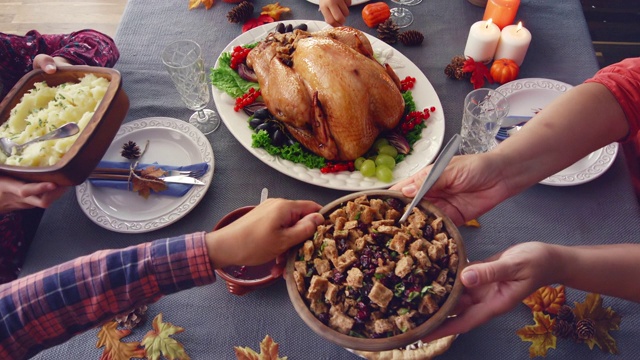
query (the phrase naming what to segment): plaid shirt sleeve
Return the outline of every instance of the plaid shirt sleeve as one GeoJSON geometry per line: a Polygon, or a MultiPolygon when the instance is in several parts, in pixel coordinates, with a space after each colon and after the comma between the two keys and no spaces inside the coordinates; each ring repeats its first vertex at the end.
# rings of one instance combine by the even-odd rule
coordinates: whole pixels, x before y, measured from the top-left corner
{"type": "Polygon", "coordinates": [[[63,342],[77,334],[99,325],[133,308],[159,300],[162,296],[193,287],[213,283],[215,277],[202,232],[173,238],[163,239],[118,250],[104,250],[65,263],[0,286],[0,359],[26,359],[47,348],[63,342]]]}
{"type": "Polygon", "coordinates": [[[2,77],[5,93],[25,74],[32,69],[33,60],[37,54],[47,54],[53,57],[64,57],[73,65],[85,65],[107,67],[113,67],[119,58],[119,52],[112,38],[98,31],[86,29],[67,34],[43,35],[33,29],[23,36],[0,33],[0,73],[2,77]]]}

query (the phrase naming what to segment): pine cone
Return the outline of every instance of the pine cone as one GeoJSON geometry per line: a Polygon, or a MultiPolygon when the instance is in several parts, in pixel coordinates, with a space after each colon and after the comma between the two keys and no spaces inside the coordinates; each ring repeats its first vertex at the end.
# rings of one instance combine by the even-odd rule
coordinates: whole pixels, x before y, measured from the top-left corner
{"type": "Polygon", "coordinates": [[[122,156],[130,160],[139,158],[141,154],[139,146],[134,142],[133,141],[129,141],[123,145],[121,153],[122,156]]]}
{"type": "Polygon", "coordinates": [[[580,320],[576,323],[576,332],[578,339],[583,340],[588,340],[592,338],[595,334],[595,321],[589,318],[584,319],[580,320]]]}
{"type": "Polygon", "coordinates": [[[558,311],[557,318],[558,320],[562,320],[568,322],[573,323],[575,319],[575,315],[571,307],[567,305],[563,305],[558,311]]]}
{"type": "Polygon", "coordinates": [[[446,66],[444,72],[447,77],[458,80],[465,78],[470,78],[470,73],[465,72],[462,70],[464,65],[464,61],[465,61],[464,57],[458,56],[452,57],[451,63],[446,66]]]}
{"type": "Polygon", "coordinates": [[[451,64],[457,67],[463,67],[466,60],[463,56],[454,56],[451,61],[451,64]]]}
{"type": "Polygon", "coordinates": [[[238,5],[231,9],[227,15],[228,21],[232,23],[243,23],[250,18],[253,14],[254,9],[254,5],[250,2],[245,0],[238,5]]]}
{"type": "Polygon", "coordinates": [[[416,46],[421,45],[424,39],[424,35],[418,31],[414,30],[408,30],[408,31],[401,33],[398,38],[405,46],[416,46]]]}
{"type": "Polygon", "coordinates": [[[128,329],[132,329],[144,323],[146,319],[147,311],[147,305],[143,305],[138,307],[127,313],[116,316],[115,319],[119,326],[128,329]]]}
{"type": "Polygon", "coordinates": [[[398,39],[399,29],[398,27],[390,17],[382,23],[378,25],[377,30],[378,34],[378,38],[382,40],[387,43],[391,44],[396,43],[398,39]]]}
{"type": "Polygon", "coordinates": [[[573,338],[574,333],[575,329],[573,322],[570,322],[562,320],[556,320],[556,322],[552,332],[553,334],[554,335],[560,338],[573,338]]]}

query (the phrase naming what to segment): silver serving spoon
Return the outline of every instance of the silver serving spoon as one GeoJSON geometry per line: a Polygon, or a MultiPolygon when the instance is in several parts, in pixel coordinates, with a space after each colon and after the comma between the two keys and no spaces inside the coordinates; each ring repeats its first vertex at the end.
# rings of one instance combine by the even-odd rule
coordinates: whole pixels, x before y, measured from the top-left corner
{"type": "Polygon", "coordinates": [[[431,170],[425,179],[412,201],[406,209],[405,212],[399,221],[401,223],[405,222],[411,213],[414,207],[420,202],[422,198],[437,180],[459,148],[462,139],[459,134],[455,134],[449,141],[436,159],[431,170]]]}
{"type": "Polygon", "coordinates": [[[15,149],[16,151],[16,155],[20,155],[25,148],[30,145],[34,143],[48,140],[64,138],[77,134],[80,130],[77,124],[73,123],[68,123],[40,137],[33,139],[22,144],[18,144],[8,138],[0,138],[0,149],[5,155],[10,156],[12,155],[12,150],[15,149]]]}

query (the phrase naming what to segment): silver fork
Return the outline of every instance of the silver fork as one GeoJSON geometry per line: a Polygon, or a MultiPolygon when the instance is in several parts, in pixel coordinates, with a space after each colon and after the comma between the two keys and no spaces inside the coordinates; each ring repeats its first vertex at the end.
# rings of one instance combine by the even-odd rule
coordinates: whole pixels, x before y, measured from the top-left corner
{"type": "Polygon", "coordinates": [[[167,170],[165,176],[186,176],[195,178],[199,178],[203,176],[206,172],[203,168],[198,170],[194,170],[190,171],[186,170],[167,170]]]}

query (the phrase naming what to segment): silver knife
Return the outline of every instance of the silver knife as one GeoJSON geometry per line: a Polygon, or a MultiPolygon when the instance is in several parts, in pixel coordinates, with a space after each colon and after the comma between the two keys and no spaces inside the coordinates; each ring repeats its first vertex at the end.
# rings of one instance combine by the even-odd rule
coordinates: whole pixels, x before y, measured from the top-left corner
{"type": "Polygon", "coordinates": [[[158,179],[162,180],[167,183],[177,183],[195,185],[205,185],[205,183],[197,179],[187,176],[170,176],[168,177],[161,177],[158,179]]]}

